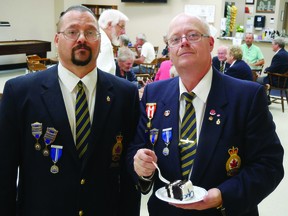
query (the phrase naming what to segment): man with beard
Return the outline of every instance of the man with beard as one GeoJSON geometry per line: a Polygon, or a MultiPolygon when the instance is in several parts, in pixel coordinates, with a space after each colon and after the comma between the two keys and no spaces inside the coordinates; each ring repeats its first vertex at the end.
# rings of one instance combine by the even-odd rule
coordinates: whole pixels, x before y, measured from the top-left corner
{"type": "Polygon", "coordinates": [[[123,34],[125,34],[125,30],[126,22],[129,20],[128,17],[118,10],[110,9],[109,9],[102,12],[99,19],[99,23],[101,36],[101,46],[99,55],[97,61],[97,67],[102,70],[110,73],[114,75],[115,75],[116,67],[114,59],[113,44],[114,46],[118,46],[120,45],[120,41],[119,36],[123,34]]]}
{"type": "Polygon", "coordinates": [[[108,216],[140,216],[140,195],[127,172],[125,164],[125,158],[128,144],[131,140],[134,133],[138,118],[138,107],[139,99],[137,87],[126,80],[118,78],[97,68],[96,61],[100,49],[101,37],[95,14],[89,9],[83,6],[72,6],[62,13],[57,24],[57,31],[54,41],[59,54],[59,64],[44,71],[30,74],[12,79],[6,82],[0,108],[0,148],[3,153],[0,159],[0,164],[2,168],[0,202],[1,214],[8,216],[40,216],[49,215],[60,216],[77,215],[94,216],[101,212],[108,216]],[[16,185],[18,168],[19,181],[16,185]]]}

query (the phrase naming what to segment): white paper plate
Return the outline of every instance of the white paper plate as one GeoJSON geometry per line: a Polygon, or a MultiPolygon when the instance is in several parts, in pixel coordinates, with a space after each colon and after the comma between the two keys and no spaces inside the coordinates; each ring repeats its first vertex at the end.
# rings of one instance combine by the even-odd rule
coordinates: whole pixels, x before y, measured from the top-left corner
{"type": "Polygon", "coordinates": [[[208,192],[203,188],[195,186],[193,186],[194,191],[194,195],[191,199],[180,201],[182,200],[179,200],[168,197],[167,192],[165,188],[166,187],[159,188],[155,193],[156,196],[160,199],[167,202],[177,204],[185,204],[194,203],[203,200],[204,196],[208,194],[208,192]]]}

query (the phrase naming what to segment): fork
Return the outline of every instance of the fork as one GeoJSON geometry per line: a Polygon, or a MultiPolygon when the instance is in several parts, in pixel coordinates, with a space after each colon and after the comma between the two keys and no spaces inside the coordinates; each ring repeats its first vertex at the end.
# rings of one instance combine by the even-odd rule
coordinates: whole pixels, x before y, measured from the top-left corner
{"type": "Polygon", "coordinates": [[[158,171],[158,175],[160,180],[165,183],[168,184],[170,183],[168,180],[163,177],[159,168],[157,164],[153,161],[152,162],[153,164],[158,171]]]}

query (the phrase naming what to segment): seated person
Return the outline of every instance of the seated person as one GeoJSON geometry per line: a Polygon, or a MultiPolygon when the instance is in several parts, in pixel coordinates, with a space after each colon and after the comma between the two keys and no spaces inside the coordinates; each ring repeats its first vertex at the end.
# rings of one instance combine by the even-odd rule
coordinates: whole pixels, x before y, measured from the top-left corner
{"type": "Polygon", "coordinates": [[[162,54],[161,58],[168,58],[169,56],[168,41],[167,35],[164,35],[163,38],[163,40],[165,44],[165,48],[163,49],[161,54],[162,54]]]}
{"type": "MultiPolygon", "coordinates": [[[[135,74],[141,73],[139,66],[140,64],[140,67],[146,67],[141,65],[141,64],[146,63],[151,63],[155,58],[155,52],[154,47],[151,43],[147,41],[145,34],[140,33],[136,38],[136,42],[134,45],[135,48],[137,53],[137,56],[140,56],[134,60],[134,64],[138,64],[137,65],[133,67],[132,72],[135,74]],[[139,51],[139,47],[141,47],[141,52],[139,51]]],[[[149,68],[147,71],[150,73],[149,68]]]]}
{"type": "Polygon", "coordinates": [[[262,68],[265,62],[264,59],[264,57],[259,47],[253,44],[254,39],[254,35],[251,33],[247,33],[245,36],[245,44],[242,44],[241,46],[243,53],[243,60],[248,64],[252,71],[253,70],[262,70],[262,68]]]}
{"type": "Polygon", "coordinates": [[[155,81],[167,79],[171,78],[170,77],[170,70],[172,66],[173,65],[171,60],[165,60],[167,61],[163,61],[160,65],[160,67],[157,72],[155,76],[154,82],[155,81]]]}
{"type": "MultiPolygon", "coordinates": [[[[265,69],[264,73],[270,72],[271,73],[276,73],[283,74],[288,72],[288,53],[285,49],[285,39],[280,37],[276,38],[272,41],[272,49],[275,53],[271,61],[271,65],[265,69]]],[[[261,84],[269,84],[269,77],[267,76],[261,76],[263,77],[258,77],[256,81],[260,83],[261,84]]],[[[277,80],[273,81],[273,83],[272,84],[276,85],[277,80]]]]}
{"type": "Polygon", "coordinates": [[[223,73],[227,71],[227,70],[230,66],[229,62],[228,64],[227,61],[227,55],[228,47],[226,46],[220,46],[217,51],[217,56],[214,56],[212,59],[212,65],[219,71],[223,73]]]}
{"type": "Polygon", "coordinates": [[[122,47],[118,49],[118,55],[116,63],[116,76],[126,79],[129,81],[133,82],[136,84],[138,84],[135,74],[132,73],[131,70],[135,57],[134,58],[134,53],[127,47],[122,47]]]}
{"type": "Polygon", "coordinates": [[[130,39],[129,38],[126,34],[123,34],[119,36],[120,43],[119,44],[120,47],[128,47],[129,43],[130,43],[130,39]]]}
{"type": "Polygon", "coordinates": [[[237,46],[233,46],[228,49],[227,60],[227,61],[230,65],[230,66],[225,73],[225,74],[239,79],[253,81],[253,77],[251,68],[242,60],[242,51],[241,47],[237,46]]]}

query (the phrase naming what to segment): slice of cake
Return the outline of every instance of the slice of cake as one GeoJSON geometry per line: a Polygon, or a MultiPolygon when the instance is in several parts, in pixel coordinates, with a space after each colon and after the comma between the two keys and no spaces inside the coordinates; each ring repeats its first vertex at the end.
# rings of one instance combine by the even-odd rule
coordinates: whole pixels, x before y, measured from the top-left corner
{"type": "Polygon", "coordinates": [[[191,181],[189,180],[178,180],[171,182],[172,183],[166,185],[165,187],[167,191],[168,197],[180,200],[186,200],[192,198],[194,195],[193,189],[193,185],[191,181]]]}

